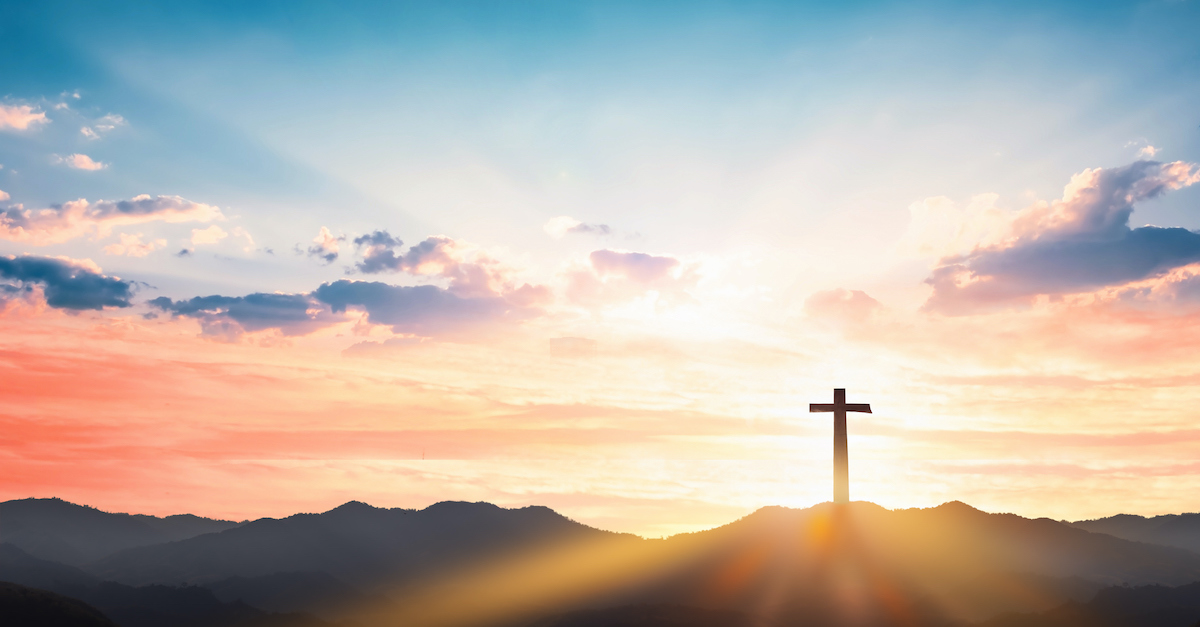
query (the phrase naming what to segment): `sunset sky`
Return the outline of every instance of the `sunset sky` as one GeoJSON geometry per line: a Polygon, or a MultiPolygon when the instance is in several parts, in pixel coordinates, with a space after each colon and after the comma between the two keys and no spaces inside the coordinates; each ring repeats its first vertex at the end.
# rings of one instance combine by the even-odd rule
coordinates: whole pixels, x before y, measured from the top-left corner
{"type": "Polygon", "coordinates": [[[325,510],[352,499],[383,507],[423,507],[444,499],[547,506],[588,525],[655,536],[722,525],[767,504],[803,507],[832,499],[832,417],[806,411],[841,387],[875,413],[849,416],[851,497],[895,508],[963,501],[984,510],[1064,519],[1200,511],[1200,13],[1197,0],[1114,3],[426,2],[111,3],[6,2],[0,13],[0,499],[55,496],[112,511],[244,519],[325,510]]]}

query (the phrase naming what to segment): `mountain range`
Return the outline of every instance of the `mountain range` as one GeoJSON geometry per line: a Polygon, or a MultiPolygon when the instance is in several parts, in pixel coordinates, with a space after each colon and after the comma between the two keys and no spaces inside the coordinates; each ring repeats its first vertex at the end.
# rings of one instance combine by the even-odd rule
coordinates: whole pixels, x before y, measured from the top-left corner
{"type": "Polygon", "coordinates": [[[485,503],[439,503],[421,510],[381,509],[354,501],[324,513],[240,523],[191,517],[160,518],[110,514],[56,500],[0,503],[0,574],[1,580],[86,601],[123,627],[157,624],[206,625],[259,624],[437,625],[447,627],[541,625],[559,627],[607,624],[884,625],[956,626],[985,620],[988,627],[1084,624],[1099,611],[1094,604],[1128,590],[1151,599],[1121,615],[1139,618],[1165,602],[1179,625],[1200,612],[1187,604],[1188,585],[1200,581],[1200,555],[1184,548],[1117,537],[1156,532],[1178,544],[1192,541],[1177,521],[1169,529],[1122,517],[1077,523],[985,513],[955,501],[935,508],[890,510],[865,502],[798,509],[768,507],[720,528],[654,540],[590,528],[543,507],[506,509],[485,503]],[[189,623],[161,618],[173,606],[207,618],[189,623]],[[1109,525],[1113,534],[1088,528],[1109,525]]]}
{"type": "Polygon", "coordinates": [[[67,564],[79,566],[128,548],[164,543],[227,530],[239,526],[236,522],[210,519],[186,514],[162,518],[145,515],[111,513],[57,499],[31,499],[0,502],[0,542],[13,544],[31,555],[67,564]]]}
{"type": "Polygon", "coordinates": [[[1200,513],[1188,513],[1146,517],[1124,514],[1099,519],[1079,521],[1070,524],[1079,528],[1131,540],[1177,547],[1200,553],[1200,513]]]}

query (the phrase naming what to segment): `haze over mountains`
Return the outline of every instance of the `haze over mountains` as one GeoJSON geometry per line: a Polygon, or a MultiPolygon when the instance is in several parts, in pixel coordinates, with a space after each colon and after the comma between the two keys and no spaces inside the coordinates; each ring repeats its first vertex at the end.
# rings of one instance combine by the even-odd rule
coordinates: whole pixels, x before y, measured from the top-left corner
{"type": "Polygon", "coordinates": [[[190,613],[206,618],[179,625],[306,624],[350,620],[356,624],[457,625],[582,625],[608,621],[632,624],[788,624],[802,617],[809,625],[956,625],[989,619],[989,625],[1052,624],[1054,620],[1080,620],[1105,586],[1134,586],[1135,607],[1174,602],[1177,620],[1189,620],[1189,585],[1200,580],[1200,552],[1118,537],[1163,538],[1186,547],[1200,536],[1187,535],[1192,515],[1151,519],[1123,517],[1076,523],[985,513],[956,502],[929,509],[888,510],[862,501],[840,509],[828,503],[801,510],[770,506],[723,527],[654,541],[590,528],[542,507],[507,509],[484,503],[440,503],[422,510],[382,509],[354,501],[324,513],[238,523],[190,517],[159,518],[106,513],[60,501],[27,499],[0,504],[0,579],[90,602],[123,627],[168,623],[190,613]]]}
{"type": "Polygon", "coordinates": [[[1131,540],[1178,547],[1200,553],[1200,513],[1189,513],[1157,516],[1149,518],[1140,516],[1124,514],[1093,520],[1078,521],[1070,524],[1076,527],[1094,532],[1103,533],[1131,540]]]}

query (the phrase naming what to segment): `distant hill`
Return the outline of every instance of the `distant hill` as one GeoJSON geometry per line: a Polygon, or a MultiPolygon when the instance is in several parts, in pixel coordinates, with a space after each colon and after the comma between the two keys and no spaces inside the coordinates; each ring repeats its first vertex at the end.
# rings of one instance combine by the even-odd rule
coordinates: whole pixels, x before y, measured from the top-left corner
{"type": "Polygon", "coordinates": [[[956,502],[929,509],[889,510],[861,501],[841,509],[829,503],[803,510],[768,507],[724,527],[662,540],[660,551],[675,564],[660,566],[662,574],[650,578],[628,594],[618,595],[618,601],[662,603],[725,609],[790,618],[803,617],[812,624],[845,624],[852,619],[841,615],[836,598],[854,598],[863,624],[937,624],[959,620],[979,620],[1006,610],[1048,609],[1069,599],[1087,600],[1097,583],[1182,584],[1200,580],[1200,556],[1178,549],[1132,542],[1071,527],[1049,519],[1027,519],[1009,514],[988,514],[956,502]],[[778,587],[791,591],[780,596],[778,587]]]}
{"type": "MultiPolygon", "coordinates": [[[[623,621],[676,620],[690,612],[729,612],[761,625],[918,625],[936,627],[983,620],[1003,612],[1044,613],[1068,602],[1085,603],[1102,587],[1113,584],[1178,586],[1200,581],[1200,555],[1182,549],[1122,539],[1053,520],[985,513],[958,502],[927,509],[888,510],[864,501],[839,508],[827,503],[803,510],[769,506],[724,527],[655,541],[603,531],[574,522],[544,507],[506,509],[485,503],[442,502],[421,510],[383,509],[352,501],[327,512],[256,521],[181,540],[128,548],[76,568],[52,563],[21,567],[22,576],[60,586],[47,589],[85,600],[104,611],[114,597],[134,595],[143,607],[160,598],[236,613],[234,608],[313,613],[329,620],[356,620],[362,623],[449,627],[517,626],[542,620],[598,621],[597,614],[576,613],[609,608],[659,608],[610,616],[623,621]],[[64,582],[85,590],[72,595],[64,582]]],[[[0,547],[0,557],[20,549],[0,547]]]]}
{"type": "Polygon", "coordinates": [[[118,627],[115,623],[99,611],[83,602],[46,591],[0,581],[0,625],[16,627],[118,627]]]}
{"type": "MultiPolygon", "coordinates": [[[[112,622],[78,624],[111,627],[113,622],[122,627],[331,627],[328,623],[311,616],[297,613],[270,613],[240,602],[225,603],[216,598],[212,591],[198,587],[175,587],[156,585],[137,587],[99,580],[73,567],[30,556],[11,544],[0,545],[0,586],[13,586],[17,589],[34,590],[25,601],[9,601],[15,611],[60,605],[79,615],[79,607],[93,608],[112,622]]],[[[26,626],[34,623],[0,621],[0,625],[26,626]]],[[[0,597],[0,617],[6,611],[0,597]]],[[[58,623],[45,623],[56,627],[58,623]]],[[[65,626],[77,623],[61,623],[65,626]]]]}
{"type": "Polygon", "coordinates": [[[1129,541],[1051,520],[981,512],[959,502],[928,509],[889,510],[861,501],[841,509],[829,504],[798,510],[770,506],[718,529],[648,541],[586,527],[545,508],[504,509],[486,503],[439,503],[423,510],[380,509],[354,502],[324,513],[260,520],[218,533],[165,544],[128,549],[86,566],[91,575],[130,584],[202,584],[228,600],[238,599],[280,610],[311,610],[327,617],[416,625],[514,624],[588,608],[635,606],[684,607],[734,612],[768,622],[804,619],[811,625],[949,625],[962,620],[980,620],[1004,611],[1041,612],[1073,599],[1082,603],[1104,585],[1121,583],[1178,585],[1200,580],[1200,556],[1180,549],[1129,541]],[[846,598],[856,598],[857,617],[842,616],[846,598]]]}
{"type": "Polygon", "coordinates": [[[203,534],[219,532],[236,527],[238,522],[208,519],[186,514],[162,518],[144,515],[109,513],[57,499],[23,499],[0,503],[0,543],[13,544],[29,554],[62,563],[79,566],[124,549],[186,539],[203,534]]]}
{"type": "Polygon", "coordinates": [[[1200,624],[1200,582],[1173,588],[1164,586],[1112,587],[1101,590],[1093,599],[1086,603],[1072,602],[1045,612],[1029,614],[1006,614],[980,623],[977,627],[1193,627],[1200,624]]]}
{"type": "Polygon", "coordinates": [[[80,589],[99,584],[100,580],[77,568],[55,562],[34,557],[12,544],[0,544],[0,581],[13,582],[35,588],[55,591],[80,589]]]}
{"type": "Polygon", "coordinates": [[[1103,533],[1130,540],[1184,548],[1200,554],[1200,512],[1172,515],[1164,515],[1148,518],[1140,516],[1123,514],[1105,518],[1073,522],[1072,526],[1094,532],[1103,533]]]}
{"type": "Polygon", "coordinates": [[[486,503],[441,502],[422,510],[380,509],[355,501],[321,514],[299,514],[283,519],[262,519],[215,534],[209,534],[167,544],[128,549],[88,565],[89,572],[101,578],[136,585],[156,583],[177,584],[209,584],[233,577],[255,578],[280,573],[327,573],[362,590],[427,577],[437,572],[504,553],[521,552],[549,543],[581,541],[602,538],[640,544],[641,538],[598,530],[567,519],[544,506],[508,510],[486,503]]]}

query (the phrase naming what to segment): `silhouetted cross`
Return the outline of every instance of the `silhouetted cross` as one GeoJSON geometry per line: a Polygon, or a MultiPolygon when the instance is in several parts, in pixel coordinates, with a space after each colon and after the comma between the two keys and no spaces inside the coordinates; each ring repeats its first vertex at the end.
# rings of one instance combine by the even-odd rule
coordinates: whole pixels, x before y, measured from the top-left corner
{"type": "Polygon", "coordinates": [[[869,404],[846,404],[845,399],[845,389],[834,389],[834,404],[810,404],[810,412],[834,412],[834,503],[849,503],[848,484],[848,454],[847,431],[847,412],[872,413],[869,404]]]}

